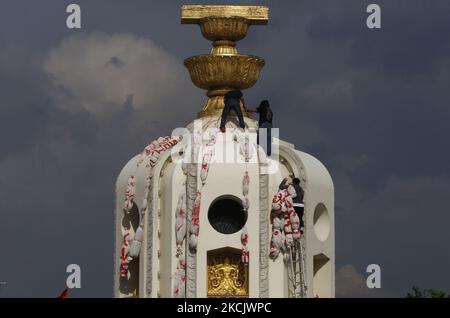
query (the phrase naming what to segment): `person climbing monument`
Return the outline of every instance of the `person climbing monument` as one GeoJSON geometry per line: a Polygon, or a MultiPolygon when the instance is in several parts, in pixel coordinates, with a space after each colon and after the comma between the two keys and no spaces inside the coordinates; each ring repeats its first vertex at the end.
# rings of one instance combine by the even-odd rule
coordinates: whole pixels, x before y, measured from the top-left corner
{"type": "Polygon", "coordinates": [[[266,152],[267,156],[271,156],[271,152],[272,140],[271,134],[273,114],[272,110],[271,110],[269,102],[267,100],[263,100],[258,107],[250,109],[247,110],[250,112],[255,112],[259,113],[259,127],[257,137],[257,142],[259,145],[259,141],[260,129],[263,128],[267,130],[267,148],[266,150],[263,144],[263,147],[266,152]]]}
{"type": "Polygon", "coordinates": [[[226,131],[225,126],[228,115],[232,108],[235,112],[239,121],[239,126],[245,131],[245,124],[242,112],[240,106],[240,102],[244,102],[242,98],[244,96],[240,90],[233,90],[226,93],[224,97],[224,107],[221,118],[220,130],[223,134],[226,131]]]}
{"type": "Polygon", "coordinates": [[[292,196],[294,209],[299,217],[300,221],[300,227],[301,228],[303,233],[304,223],[303,219],[304,209],[304,205],[303,201],[304,195],[304,191],[301,186],[300,183],[300,179],[298,178],[293,178],[291,183],[289,182],[289,178],[284,178],[280,184],[278,189],[282,190],[286,189],[291,185],[294,187],[296,194],[292,196]]]}

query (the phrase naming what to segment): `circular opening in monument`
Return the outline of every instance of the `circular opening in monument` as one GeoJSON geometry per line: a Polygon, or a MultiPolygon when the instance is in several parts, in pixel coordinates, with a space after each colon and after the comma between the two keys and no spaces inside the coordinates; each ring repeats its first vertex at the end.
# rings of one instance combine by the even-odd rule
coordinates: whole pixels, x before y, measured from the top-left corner
{"type": "Polygon", "coordinates": [[[224,196],[218,198],[214,200],[209,209],[208,214],[208,219],[211,225],[214,229],[220,233],[225,234],[232,234],[237,232],[243,228],[247,220],[247,212],[244,210],[240,199],[236,197],[230,196],[224,196]]]}
{"type": "Polygon", "coordinates": [[[330,220],[328,212],[324,204],[320,203],[316,206],[314,213],[313,219],[313,223],[314,231],[317,237],[320,241],[324,241],[328,238],[330,231],[330,220]]]}

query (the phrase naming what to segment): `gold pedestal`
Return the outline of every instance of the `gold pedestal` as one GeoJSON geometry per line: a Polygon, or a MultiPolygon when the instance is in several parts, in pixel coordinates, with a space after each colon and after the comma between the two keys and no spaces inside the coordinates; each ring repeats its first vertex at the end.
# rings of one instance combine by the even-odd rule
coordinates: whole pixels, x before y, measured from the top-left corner
{"type": "MultiPolygon", "coordinates": [[[[220,116],[224,106],[223,96],[229,91],[235,89],[243,90],[251,87],[257,82],[261,69],[265,63],[263,59],[256,56],[238,54],[235,43],[246,36],[249,26],[253,24],[266,24],[268,20],[268,8],[261,6],[219,6],[187,5],[182,7],[182,23],[199,24],[204,37],[214,43],[210,54],[194,56],[185,60],[184,64],[188,68],[192,81],[197,87],[207,90],[208,99],[198,117],[211,116],[220,116]]],[[[245,104],[241,106],[244,116],[251,117],[245,108],[245,104]]]]}

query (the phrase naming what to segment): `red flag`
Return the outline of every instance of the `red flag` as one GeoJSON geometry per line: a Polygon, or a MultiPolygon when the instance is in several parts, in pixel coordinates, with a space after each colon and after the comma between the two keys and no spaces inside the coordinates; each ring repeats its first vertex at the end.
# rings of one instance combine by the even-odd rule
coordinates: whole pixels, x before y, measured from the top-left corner
{"type": "Polygon", "coordinates": [[[68,298],[68,290],[67,286],[61,294],[60,294],[58,298],[68,298]]]}

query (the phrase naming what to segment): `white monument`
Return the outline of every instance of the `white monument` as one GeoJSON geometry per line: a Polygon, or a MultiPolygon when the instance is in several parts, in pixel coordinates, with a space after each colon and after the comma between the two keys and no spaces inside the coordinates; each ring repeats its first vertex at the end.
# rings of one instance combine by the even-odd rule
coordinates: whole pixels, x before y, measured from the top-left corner
{"type": "Polygon", "coordinates": [[[184,60],[195,85],[207,91],[208,99],[199,115],[184,129],[175,129],[171,136],[157,139],[146,147],[143,152],[130,160],[122,170],[117,180],[115,220],[115,269],[114,290],[117,297],[334,297],[335,250],[334,237],[334,190],[332,180],[326,168],[314,157],[298,150],[292,144],[279,140],[275,130],[273,136],[272,154],[269,158],[263,148],[265,137],[261,129],[260,145],[255,141],[258,124],[241,104],[247,128],[244,132],[237,128],[237,120],[233,112],[227,121],[225,134],[217,130],[224,104],[223,95],[233,89],[246,89],[254,85],[265,62],[260,57],[238,54],[235,43],[244,38],[250,25],[262,25],[268,23],[268,8],[260,6],[189,6],[182,6],[181,23],[199,24],[204,37],[213,42],[213,48],[210,54],[195,56],[184,60]],[[284,177],[299,177],[304,193],[304,234],[299,234],[297,213],[292,212],[291,188],[279,192],[278,186],[284,177]]]}

